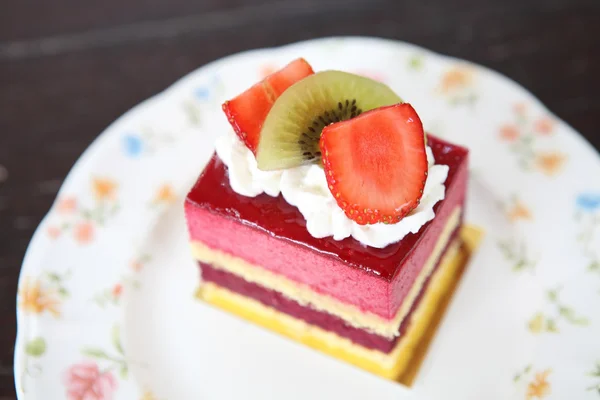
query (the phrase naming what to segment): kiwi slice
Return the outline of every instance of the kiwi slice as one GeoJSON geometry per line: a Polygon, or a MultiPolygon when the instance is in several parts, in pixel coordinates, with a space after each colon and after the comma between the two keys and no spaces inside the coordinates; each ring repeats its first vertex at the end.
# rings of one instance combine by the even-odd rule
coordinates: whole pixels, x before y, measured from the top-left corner
{"type": "Polygon", "coordinates": [[[321,158],[319,143],[322,129],[329,124],[353,118],[364,112],[377,108],[403,102],[386,84],[361,76],[344,72],[331,70],[319,72],[302,79],[291,86],[276,100],[263,123],[257,148],[256,157],[258,168],[262,170],[273,170],[290,168],[301,165],[320,162],[321,158]]]}

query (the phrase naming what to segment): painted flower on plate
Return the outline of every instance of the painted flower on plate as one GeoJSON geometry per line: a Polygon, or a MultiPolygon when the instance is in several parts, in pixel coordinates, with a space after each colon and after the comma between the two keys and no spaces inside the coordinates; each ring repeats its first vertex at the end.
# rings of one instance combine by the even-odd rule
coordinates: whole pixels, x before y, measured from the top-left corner
{"type": "Polygon", "coordinates": [[[549,306],[546,313],[538,312],[528,321],[528,328],[531,333],[538,334],[543,332],[554,333],[559,333],[559,324],[561,321],[578,327],[583,327],[589,325],[589,318],[578,313],[571,306],[564,303],[560,298],[560,293],[562,289],[560,287],[546,291],[546,296],[549,306]]]}
{"type": "Polygon", "coordinates": [[[70,196],[64,198],[59,201],[57,207],[57,211],[62,214],[70,214],[76,211],[77,209],[77,201],[75,197],[70,196]]]}
{"type": "Polygon", "coordinates": [[[513,111],[518,115],[522,116],[526,113],[527,109],[527,107],[526,103],[520,102],[518,102],[513,105],[513,111]]]}
{"type": "Polygon", "coordinates": [[[177,197],[175,192],[171,185],[167,184],[163,184],[165,185],[160,186],[156,192],[152,202],[154,204],[170,204],[175,201],[177,197]]]}
{"type": "Polygon", "coordinates": [[[554,122],[548,117],[543,117],[539,119],[534,123],[534,130],[538,133],[545,135],[552,133],[554,126],[554,122]]]}
{"type": "Polygon", "coordinates": [[[143,149],[143,141],[141,137],[135,134],[126,134],[122,140],[124,150],[126,155],[133,157],[137,156],[142,153],[143,149]]]}
{"type": "MultiPolygon", "coordinates": [[[[207,81],[193,89],[193,94],[196,100],[203,102],[210,101],[212,97],[214,99],[218,98],[222,91],[223,87],[221,79],[218,75],[214,75],[207,81]]],[[[263,68],[259,73],[261,79],[273,72],[275,72],[277,68],[272,65],[268,65],[263,68]]]]}
{"type": "Polygon", "coordinates": [[[540,333],[543,331],[545,323],[544,315],[542,313],[538,313],[529,321],[528,325],[529,329],[532,333],[540,333]]]}
{"type": "Polygon", "coordinates": [[[477,88],[474,70],[469,65],[459,64],[447,69],[441,76],[436,91],[444,97],[450,106],[467,105],[474,106],[478,98],[477,88]]]}
{"type": "Polygon", "coordinates": [[[508,216],[509,220],[513,222],[519,220],[532,220],[532,214],[529,208],[522,203],[517,200],[508,211],[508,216]]]}
{"type": "Polygon", "coordinates": [[[500,129],[500,137],[503,141],[512,142],[518,139],[520,135],[520,133],[517,127],[513,125],[508,124],[504,124],[500,129]]]}
{"type": "Polygon", "coordinates": [[[60,235],[62,230],[55,226],[49,226],[47,229],[47,233],[51,240],[52,239],[57,239],[60,235]]]}
{"type": "Polygon", "coordinates": [[[194,92],[195,96],[199,99],[201,100],[205,100],[209,98],[210,96],[210,90],[208,87],[204,86],[200,87],[198,87],[194,92]]]}
{"type": "Polygon", "coordinates": [[[556,152],[546,152],[544,153],[538,153],[535,159],[535,163],[538,169],[545,174],[549,176],[552,176],[559,172],[566,160],[566,158],[563,154],[556,152]]]}
{"type": "Polygon", "coordinates": [[[111,400],[117,387],[117,381],[111,372],[101,372],[96,362],[82,362],[69,368],[65,377],[65,384],[67,392],[67,398],[70,400],[111,400]]]}
{"type": "Polygon", "coordinates": [[[26,312],[40,314],[47,312],[56,317],[60,316],[59,304],[59,300],[52,291],[43,288],[40,279],[35,279],[35,280],[26,277],[19,291],[20,302],[19,303],[20,308],[26,312]]]}
{"type": "Polygon", "coordinates": [[[589,192],[587,193],[582,193],[578,195],[576,200],[578,208],[584,211],[592,212],[600,209],[600,192],[594,193],[589,192]]]}
{"type": "Polygon", "coordinates": [[[117,213],[120,207],[117,197],[118,184],[115,180],[104,177],[92,177],[90,184],[90,190],[93,197],[93,202],[87,201],[71,196],[64,197],[58,200],[54,209],[56,212],[51,214],[56,216],[55,220],[46,228],[46,232],[49,238],[53,239],[57,239],[66,232],[80,245],[88,245],[94,240],[101,228],[109,219],[117,213]]]}
{"type": "Polygon", "coordinates": [[[453,68],[446,71],[442,77],[440,84],[440,89],[443,93],[447,93],[455,90],[464,88],[470,86],[473,80],[473,75],[471,70],[462,66],[458,66],[453,68]]]}
{"type": "Polygon", "coordinates": [[[541,399],[547,396],[550,392],[551,387],[549,382],[548,377],[551,371],[546,369],[545,371],[536,373],[533,380],[528,384],[526,397],[528,400],[537,399],[541,399]]]}
{"type": "Polygon", "coordinates": [[[113,199],[115,195],[117,187],[116,182],[111,179],[103,178],[95,178],[92,182],[93,192],[95,196],[98,200],[102,200],[113,199]]]}
{"type": "Polygon", "coordinates": [[[157,399],[153,393],[149,391],[145,391],[140,399],[141,400],[157,400],[157,399]]]}
{"type": "Polygon", "coordinates": [[[526,171],[536,171],[541,172],[548,176],[554,176],[560,171],[567,160],[566,154],[556,151],[539,149],[543,143],[552,144],[552,139],[554,132],[555,123],[553,119],[546,115],[542,115],[536,118],[532,118],[529,114],[527,105],[521,101],[512,105],[513,117],[512,122],[505,123],[499,126],[498,139],[507,144],[508,149],[515,155],[519,166],[526,171]]]}
{"type": "Polygon", "coordinates": [[[89,243],[92,241],[94,234],[94,227],[92,223],[85,221],[77,224],[74,229],[73,233],[75,238],[78,243],[83,244],[89,243]]]}
{"type": "Polygon", "coordinates": [[[114,285],[112,289],[112,293],[114,297],[118,297],[122,294],[123,290],[123,285],[119,283],[118,283],[114,285]]]}

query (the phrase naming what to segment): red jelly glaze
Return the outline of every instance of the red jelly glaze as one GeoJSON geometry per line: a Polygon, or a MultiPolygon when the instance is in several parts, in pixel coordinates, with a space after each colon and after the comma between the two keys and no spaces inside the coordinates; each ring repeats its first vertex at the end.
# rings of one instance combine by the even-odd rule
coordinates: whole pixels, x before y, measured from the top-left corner
{"type": "MultiPolygon", "coordinates": [[[[266,231],[282,240],[289,240],[301,245],[307,246],[327,256],[337,258],[348,264],[389,281],[395,276],[396,271],[426,231],[431,221],[414,234],[409,234],[400,241],[381,249],[365,246],[350,237],[338,242],[331,237],[315,238],[308,233],[305,219],[297,208],[287,203],[280,194],[277,198],[264,194],[252,198],[239,195],[231,189],[227,175],[227,168],[215,154],[200,177],[201,185],[197,183],[188,195],[187,200],[220,215],[238,220],[243,223],[266,231]],[[218,187],[222,190],[201,190],[200,187],[218,187]]],[[[428,144],[432,150],[437,164],[451,166],[445,184],[447,188],[451,185],[460,165],[468,155],[467,149],[428,134],[428,144]]],[[[435,213],[443,202],[438,202],[434,208],[435,213]]]]}

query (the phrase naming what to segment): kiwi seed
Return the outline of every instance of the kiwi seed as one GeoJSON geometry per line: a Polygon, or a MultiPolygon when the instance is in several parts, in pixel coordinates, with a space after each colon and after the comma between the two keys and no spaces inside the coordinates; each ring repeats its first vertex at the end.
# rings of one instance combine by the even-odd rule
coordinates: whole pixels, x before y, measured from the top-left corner
{"type": "Polygon", "coordinates": [[[263,125],[256,155],[258,167],[263,170],[271,170],[289,168],[304,164],[320,162],[321,157],[319,142],[321,133],[324,127],[330,124],[350,119],[375,108],[399,103],[403,101],[386,85],[365,77],[340,71],[324,71],[309,76],[293,84],[276,100],[263,125]]]}

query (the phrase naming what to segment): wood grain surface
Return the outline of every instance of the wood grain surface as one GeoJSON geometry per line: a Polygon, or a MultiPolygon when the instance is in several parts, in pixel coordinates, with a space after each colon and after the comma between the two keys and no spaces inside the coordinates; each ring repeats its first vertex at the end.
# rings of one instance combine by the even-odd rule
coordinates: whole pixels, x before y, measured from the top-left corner
{"type": "Polygon", "coordinates": [[[523,85],[596,147],[600,145],[600,0],[434,0],[430,1],[370,0],[168,0],[52,0],[2,0],[0,11],[0,399],[14,399],[13,358],[15,331],[15,298],[18,275],[24,253],[35,228],[49,208],[64,178],[75,161],[95,137],[116,118],[136,104],[163,89],[185,74],[215,59],[246,49],[275,46],[316,37],[344,35],[378,36],[411,42],[441,53],[470,60],[499,71],[523,85]]]}

